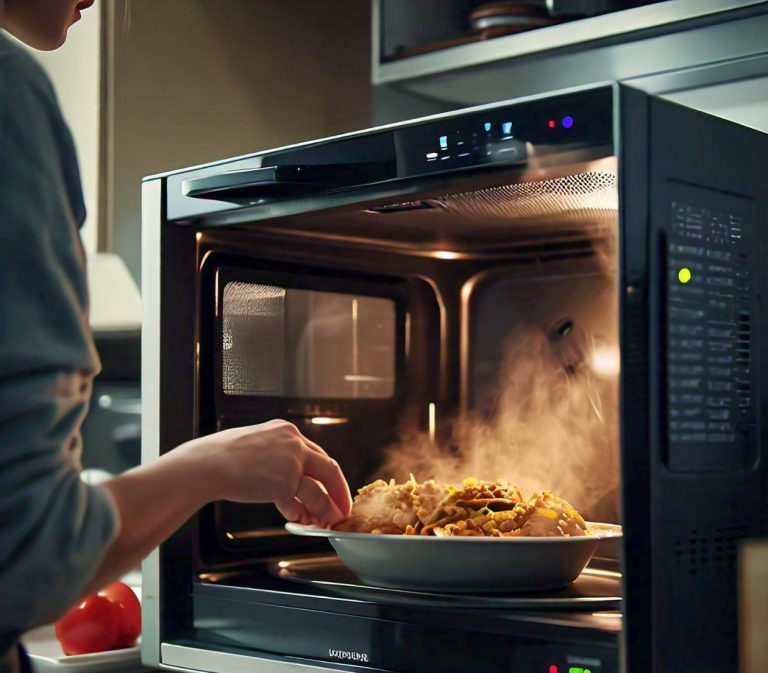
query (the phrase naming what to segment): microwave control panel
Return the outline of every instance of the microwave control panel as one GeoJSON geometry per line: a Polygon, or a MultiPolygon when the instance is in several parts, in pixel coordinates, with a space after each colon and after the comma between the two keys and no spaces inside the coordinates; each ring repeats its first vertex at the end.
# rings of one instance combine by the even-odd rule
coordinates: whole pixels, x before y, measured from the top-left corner
{"type": "Polygon", "coordinates": [[[438,174],[459,169],[479,168],[497,165],[525,164],[534,154],[540,163],[549,154],[556,155],[560,151],[594,149],[604,156],[612,154],[612,93],[610,87],[597,90],[560,95],[556,99],[534,100],[509,107],[475,111],[456,117],[439,118],[423,123],[396,129],[393,138],[396,150],[399,177],[413,177],[438,174]]]}
{"type": "Polygon", "coordinates": [[[755,285],[756,237],[753,203],[746,199],[686,185],[672,184],[666,243],[666,391],[667,465],[671,470],[680,472],[731,471],[746,469],[755,464],[757,444],[757,394],[754,337],[756,325],[756,296],[755,285]]]}

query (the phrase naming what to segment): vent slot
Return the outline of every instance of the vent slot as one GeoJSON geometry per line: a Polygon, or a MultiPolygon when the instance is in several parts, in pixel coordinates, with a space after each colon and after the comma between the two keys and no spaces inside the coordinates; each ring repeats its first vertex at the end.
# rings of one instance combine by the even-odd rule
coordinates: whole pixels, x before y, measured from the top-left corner
{"type": "Polygon", "coordinates": [[[673,550],[676,567],[686,569],[689,575],[694,576],[713,572],[734,571],[737,554],[737,541],[743,537],[734,535],[717,535],[710,537],[694,537],[683,540],[675,540],[673,550]]]}
{"type": "Polygon", "coordinates": [[[736,360],[739,364],[748,365],[750,360],[751,338],[751,324],[750,315],[745,312],[740,312],[737,325],[737,355],[736,360]]]}
{"type": "Polygon", "coordinates": [[[673,541],[673,557],[675,567],[684,570],[691,576],[709,575],[735,572],[738,554],[738,547],[741,540],[761,532],[764,528],[764,522],[756,526],[743,525],[714,529],[710,534],[694,529],[690,531],[690,536],[686,538],[679,538],[673,541]]]}
{"type": "Polygon", "coordinates": [[[558,217],[562,220],[576,220],[580,222],[598,219],[601,223],[608,215],[612,224],[618,208],[617,181],[615,174],[607,171],[588,171],[569,176],[533,182],[525,182],[440,197],[433,200],[450,212],[474,219],[497,218],[508,220],[519,218],[533,219],[558,217]]]}

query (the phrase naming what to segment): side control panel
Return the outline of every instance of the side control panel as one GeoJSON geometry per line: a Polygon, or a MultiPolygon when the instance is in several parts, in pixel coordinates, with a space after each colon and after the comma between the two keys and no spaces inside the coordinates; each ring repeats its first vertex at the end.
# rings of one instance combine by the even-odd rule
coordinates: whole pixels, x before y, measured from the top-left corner
{"type": "Polygon", "coordinates": [[[666,386],[667,466],[678,472],[731,471],[746,469],[756,461],[757,438],[756,433],[757,388],[754,344],[757,307],[754,279],[756,236],[754,205],[752,201],[715,191],[672,183],[670,192],[669,213],[666,241],[666,386]]]}

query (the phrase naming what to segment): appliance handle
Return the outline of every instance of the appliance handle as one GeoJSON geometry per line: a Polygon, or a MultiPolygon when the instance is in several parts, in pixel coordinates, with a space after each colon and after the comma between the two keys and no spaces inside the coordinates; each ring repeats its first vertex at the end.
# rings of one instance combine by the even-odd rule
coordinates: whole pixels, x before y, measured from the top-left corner
{"type": "Polygon", "coordinates": [[[226,201],[242,204],[254,204],[264,200],[290,197],[317,191],[356,186],[391,179],[397,176],[396,162],[385,160],[360,162],[320,164],[289,164],[233,170],[211,175],[187,179],[182,182],[182,194],[186,197],[226,201]]]}
{"type": "Polygon", "coordinates": [[[189,179],[182,182],[182,193],[185,197],[241,202],[245,200],[250,201],[302,193],[330,186],[328,175],[320,175],[310,166],[290,166],[275,166],[235,170],[207,176],[189,179]]]}

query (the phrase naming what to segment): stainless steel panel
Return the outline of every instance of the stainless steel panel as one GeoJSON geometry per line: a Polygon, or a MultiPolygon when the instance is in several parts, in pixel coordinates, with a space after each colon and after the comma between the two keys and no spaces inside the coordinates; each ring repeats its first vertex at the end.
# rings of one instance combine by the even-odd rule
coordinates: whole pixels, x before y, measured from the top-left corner
{"type": "MultiPolygon", "coordinates": [[[[685,89],[768,73],[765,56],[768,52],[768,3],[753,4],[749,8],[715,17],[720,23],[697,25],[677,32],[651,36],[636,35],[623,42],[602,40],[582,49],[577,47],[543,50],[526,57],[507,56],[502,50],[495,57],[479,62],[467,57],[469,47],[461,47],[433,56],[447,59],[444,68],[390,80],[374,88],[373,123],[388,124],[415,116],[524,96],[539,95],[549,91],[609,81],[635,82],[648,77],[639,88],[685,89]]],[[[532,36],[572,25],[567,25],[535,31],[532,36]]],[[[489,49],[496,43],[509,38],[501,38],[482,46],[489,49]]],[[[585,20],[596,21],[613,15],[585,20]]]]}
{"type": "Polygon", "coordinates": [[[676,92],[663,96],[668,99],[694,109],[697,109],[757,130],[768,133],[768,77],[759,77],[751,79],[725,83],[693,90],[676,92]]]}
{"type": "MultiPolygon", "coordinates": [[[[388,63],[379,63],[375,57],[372,78],[374,84],[394,82],[441,73],[459,68],[467,68],[497,61],[532,55],[548,51],[619,37],[625,41],[635,40],[640,32],[660,28],[703,17],[711,17],[731,10],[763,4],[758,0],[673,0],[576,21],[515,35],[507,36],[388,63]]],[[[373,14],[377,16],[381,11],[379,3],[375,1],[373,14]]],[[[380,44],[375,39],[373,47],[380,50],[380,44]]]]}
{"type": "MultiPolygon", "coordinates": [[[[160,402],[160,249],[162,180],[158,179],[142,183],[142,253],[143,303],[141,396],[142,400],[142,464],[159,458],[160,402]]],[[[160,618],[159,553],[156,548],[142,563],[142,660],[145,665],[157,667],[160,659],[160,618]]]]}
{"type": "Polygon", "coordinates": [[[768,50],[763,54],[726,60],[711,64],[641,76],[636,78],[626,79],[622,83],[650,94],[655,94],[672,99],[668,94],[695,90],[732,82],[753,79],[759,79],[768,72],[768,50]]]}
{"type": "Polygon", "coordinates": [[[264,658],[257,655],[242,655],[220,652],[163,643],[161,647],[162,653],[162,667],[210,673],[315,673],[326,670],[333,670],[323,667],[305,665],[290,661],[264,658]]]}

